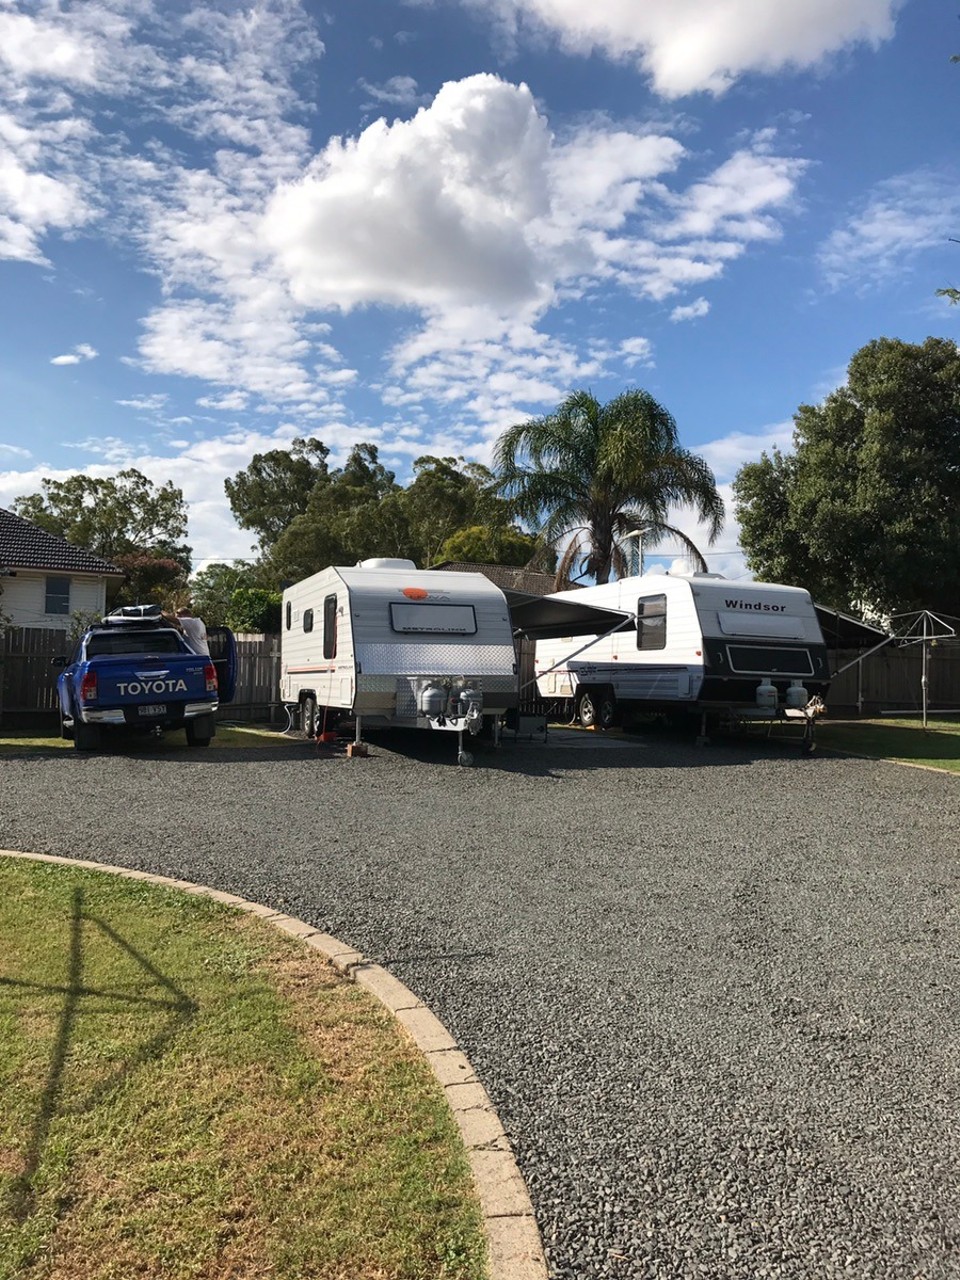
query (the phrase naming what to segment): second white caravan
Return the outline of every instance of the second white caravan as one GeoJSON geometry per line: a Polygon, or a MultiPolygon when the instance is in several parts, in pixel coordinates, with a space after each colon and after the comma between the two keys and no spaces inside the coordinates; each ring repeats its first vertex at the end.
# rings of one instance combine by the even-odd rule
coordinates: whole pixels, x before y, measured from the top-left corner
{"type": "Polygon", "coordinates": [[[538,691],[543,698],[561,702],[586,725],[611,726],[622,712],[638,711],[715,713],[735,718],[803,712],[825,696],[830,681],[827,652],[814,605],[807,590],[778,584],[733,582],[713,574],[632,576],[607,584],[559,594],[548,599],[585,602],[631,616],[628,626],[611,619],[611,630],[601,636],[538,640],[535,663],[538,691]]]}

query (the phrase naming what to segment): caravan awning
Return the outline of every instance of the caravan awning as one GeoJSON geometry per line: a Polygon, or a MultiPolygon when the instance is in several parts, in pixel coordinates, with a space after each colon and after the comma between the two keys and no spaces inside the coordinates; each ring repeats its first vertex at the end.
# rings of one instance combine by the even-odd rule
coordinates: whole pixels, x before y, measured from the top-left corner
{"type": "Polygon", "coordinates": [[[603,634],[612,630],[620,623],[625,630],[634,622],[633,615],[614,609],[608,609],[578,602],[574,599],[562,600],[555,597],[541,597],[503,588],[509,607],[514,630],[533,640],[603,634]]]}
{"type": "Polygon", "coordinates": [[[866,649],[876,647],[891,636],[889,632],[831,608],[815,604],[816,614],[828,649],[866,649]]]}

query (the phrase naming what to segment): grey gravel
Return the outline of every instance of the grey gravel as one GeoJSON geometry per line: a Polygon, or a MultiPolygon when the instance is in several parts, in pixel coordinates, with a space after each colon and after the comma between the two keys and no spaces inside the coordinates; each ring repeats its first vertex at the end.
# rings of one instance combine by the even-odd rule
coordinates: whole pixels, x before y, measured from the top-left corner
{"type": "Polygon", "coordinates": [[[501,1115],[529,1188],[555,1280],[606,1278],[940,1278],[960,1275],[960,1037],[958,1033],[960,778],[749,743],[697,747],[651,736],[618,745],[582,734],[480,756],[471,771],[455,768],[450,737],[422,734],[375,744],[368,761],[323,756],[309,743],[284,741],[268,750],[183,752],[145,748],[93,757],[12,758],[1,765],[0,842],[4,847],[93,858],[208,883],[288,911],[332,933],[392,970],[438,1014],[468,1054],[501,1115]]]}

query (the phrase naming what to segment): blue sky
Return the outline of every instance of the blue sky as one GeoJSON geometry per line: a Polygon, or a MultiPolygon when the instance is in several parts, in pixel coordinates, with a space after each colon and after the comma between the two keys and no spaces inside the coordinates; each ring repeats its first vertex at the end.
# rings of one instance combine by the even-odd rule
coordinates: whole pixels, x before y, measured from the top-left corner
{"type": "MultiPolygon", "coordinates": [[[[951,5],[924,0],[506,0],[266,0],[248,5],[180,0],[0,0],[0,295],[4,340],[0,354],[0,505],[78,470],[104,476],[129,465],[184,489],[196,561],[247,556],[252,539],[232,522],[222,484],[257,453],[314,434],[341,460],[355,441],[373,441],[402,481],[416,456],[432,453],[485,461],[504,426],[550,410],[573,388],[587,387],[604,400],[630,386],[647,387],[676,417],[684,445],[705,455],[725,493],[738,466],[774,444],[789,446],[792,412],[841,383],[849,356],[871,337],[955,336],[960,312],[934,296],[939,285],[960,284],[960,217],[955,132],[960,24],[951,5]]],[[[715,571],[744,574],[733,517],[707,556],[715,571]]]]}

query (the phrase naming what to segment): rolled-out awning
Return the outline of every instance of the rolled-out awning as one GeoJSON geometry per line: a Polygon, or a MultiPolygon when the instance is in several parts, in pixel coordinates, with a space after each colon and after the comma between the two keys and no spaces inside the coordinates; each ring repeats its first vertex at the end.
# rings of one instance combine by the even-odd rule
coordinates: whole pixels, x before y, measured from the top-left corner
{"type": "Polygon", "coordinates": [[[554,596],[542,597],[503,588],[509,608],[514,631],[532,640],[584,636],[610,632],[620,624],[625,631],[636,623],[633,614],[578,602],[574,599],[564,600],[554,596]]]}
{"type": "Polygon", "coordinates": [[[815,611],[828,649],[868,649],[877,646],[891,635],[888,631],[867,623],[862,620],[828,607],[815,604],[815,611]]]}

